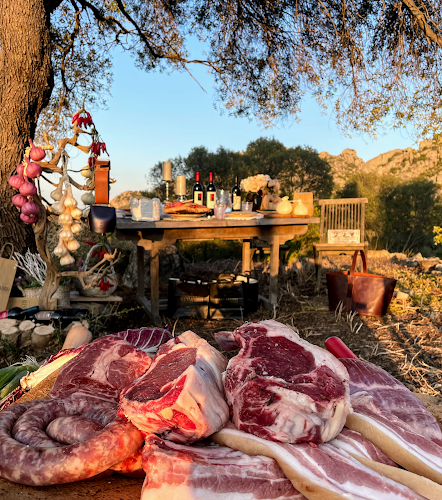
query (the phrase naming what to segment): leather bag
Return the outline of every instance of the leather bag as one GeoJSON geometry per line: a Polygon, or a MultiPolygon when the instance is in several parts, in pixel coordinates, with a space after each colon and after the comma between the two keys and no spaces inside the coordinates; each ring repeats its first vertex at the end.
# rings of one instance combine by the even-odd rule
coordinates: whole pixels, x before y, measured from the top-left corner
{"type": "Polygon", "coordinates": [[[114,232],[116,225],[116,212],[114,207],[95,205],[91,205],[88,218],[90,230],[96,233],[101,233],[101,234],[114,232]]]}
{"type": "Polygon", "coordinates": [[[95,183],[95,198],[96,203],[90,207],[88,221],[89,219],[89,227],[91,231],[102,234],[114,232],[116,225],[116,211],[114,207],[108,206],[104,206],[109,204],[109,180],[110,160],[95,160],[95,167],[94,177],[95,183]]]}
{"type": "Polygon", "coordinates": [[[340,302],[342,302],[344,312],[356,312],[360,315],[371,316],[381,316],[385,315],[390,304],[397,280],[380,275],[376,275],[367,273],[367,263],[365,254],[363,250],[358,250],[354,253],[350,271],[334,271],[326,273],[329,304],[329,311],[335,311],[338,307],[340,302]],[[358,253],[362,255],[363,273],[356,272],[356,265],[358,253]]]}

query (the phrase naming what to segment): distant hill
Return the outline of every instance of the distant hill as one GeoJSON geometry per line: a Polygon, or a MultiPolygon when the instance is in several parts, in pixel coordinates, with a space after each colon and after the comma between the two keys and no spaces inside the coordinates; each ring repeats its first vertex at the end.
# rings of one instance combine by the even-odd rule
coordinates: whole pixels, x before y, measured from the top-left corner
{"type": "Polygon", "coordinates": [[[396,149],[382,154],[366,162],[357,156],[357,152],[352,149],[344,149],[341,154],[336,156],[331,155],[327,152],[321,152],[319,156],[328,161],[332,168],[335,183],[338,187],[342,187],[353,173],[360,171],[369,173],[372,172],[380,175],[389,174],[397,176],[404,180],[409,180],[418,177],[422,177],[430,179],[437,183],[442,183],[442,143],[439,141],[428,140],[420,142],[418,151],[412,148],[400,149],[396,149]]]}
{"type": "Polygon", "coordinates": [[[122,193],[117,196],[111,200],[110,204],[117,209],[130,209],[130,199],[133,197],[140,199],[146,197],[139,191],[130,191],[130,190],[122,193]]]}

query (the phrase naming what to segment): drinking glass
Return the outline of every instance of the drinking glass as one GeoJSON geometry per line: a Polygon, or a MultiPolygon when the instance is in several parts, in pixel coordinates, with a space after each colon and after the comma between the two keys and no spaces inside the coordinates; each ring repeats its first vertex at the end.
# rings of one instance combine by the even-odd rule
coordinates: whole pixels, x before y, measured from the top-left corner
{"type": "Polygon", "coordinates": [[[220,220],[224,220],[225,218],[226,208],[227,207],[221,204],[216,204],[214,208],[214,213],[215,219],[220,220]]]}
{"type": "Polygon", "coordinates": [[[242,211],[251,212],[253,208],[253,202],[242,202],[242,211]]]}

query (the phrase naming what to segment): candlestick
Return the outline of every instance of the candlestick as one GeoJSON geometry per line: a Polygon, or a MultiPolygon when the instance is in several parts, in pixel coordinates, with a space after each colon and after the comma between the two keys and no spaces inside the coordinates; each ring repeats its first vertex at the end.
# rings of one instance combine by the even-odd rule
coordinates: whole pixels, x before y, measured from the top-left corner
{"type": "Polygon", "coordinates": [[[186,194],[186,180],[185,176],[181,175],[179,175],[178,177],[177,175],[176,186],[176,194],[178,195],[185,196],[186,194]]]}
{"type": "Polygon", "coordinates": [[[166,182],[166,196],[165,201],[169,202],[169,183],[170,181],[168,180],[164,182],[166,182]]]}
{"type": "Polygon", "coordinates": [[[167,162],[163,162],[163,181],[172,181],[172,165],[170,161],[165,161],[167,162]]]}

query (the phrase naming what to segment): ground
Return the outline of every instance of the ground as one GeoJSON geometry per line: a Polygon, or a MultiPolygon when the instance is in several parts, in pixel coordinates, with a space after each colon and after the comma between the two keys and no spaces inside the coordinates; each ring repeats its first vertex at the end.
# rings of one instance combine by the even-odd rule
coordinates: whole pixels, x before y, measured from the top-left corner
{"type": "MultiPolygon", "coordinates": [[[[279,306],[271,312],[261,306],[257,312],[248,316],[243,320],[256,321],[272,318],[296,328],[302,338],[322,347],[329,336],[339,336],[360,358],[382,367],[402,382],[419,396],[442,425],[442,318],[439,311],[442,294],[442,277],[421,272],[391,258],[369,259],[369,271],[398,279],[397,289],[409,293],[413,298],[403,302],[394,299],[387,315],[382,318],[356,317],[352,319],[329,309],[325,283],[319,295],[314,288],[314,267],[307,258],[281,270],[279,283],[281,295],[279,306]]],[[[109,478],[44,488],[36,488],[17,485],[0,479],[0,494],[5,500],[42,499],[73,500],[77,498],[93,498],[97,500],[139,500],[142,481],[115,476],[109,478]]],[[[216,346],[213,334],[221,330],[231,330],[242,324],[242,319],[227,319],[219,321],[204,321],[192,318],[175,320],[164,316],[164,322],[174,329],[176,335],[190,328],[216,346]]],[[[132,293],[125,290],[126,303],[122,306],[132,310],[107,319],[99,334],[111,333],[139,326],[148,326],[149,322],[143,310],[134,306],[132,293]]],[[[186,275],[209,279],[222,272],[233,272],[239,263],[230,259],[206,264],[186,264],[186,275]]],[[[260,284],[260,293],[266,296],[268,285],[268,263],[257,264],[257,274],[260,284]]],[[[350,262],[348,256],[325,259],[324,265],[329,269],[348,269],[350,262]]],[[[55,341],[50,350],[39,355],[41,359],[58,347],[55,341]]],[[[166,295],[168,289],[164,287],[162,295],[166,295]]]]}

